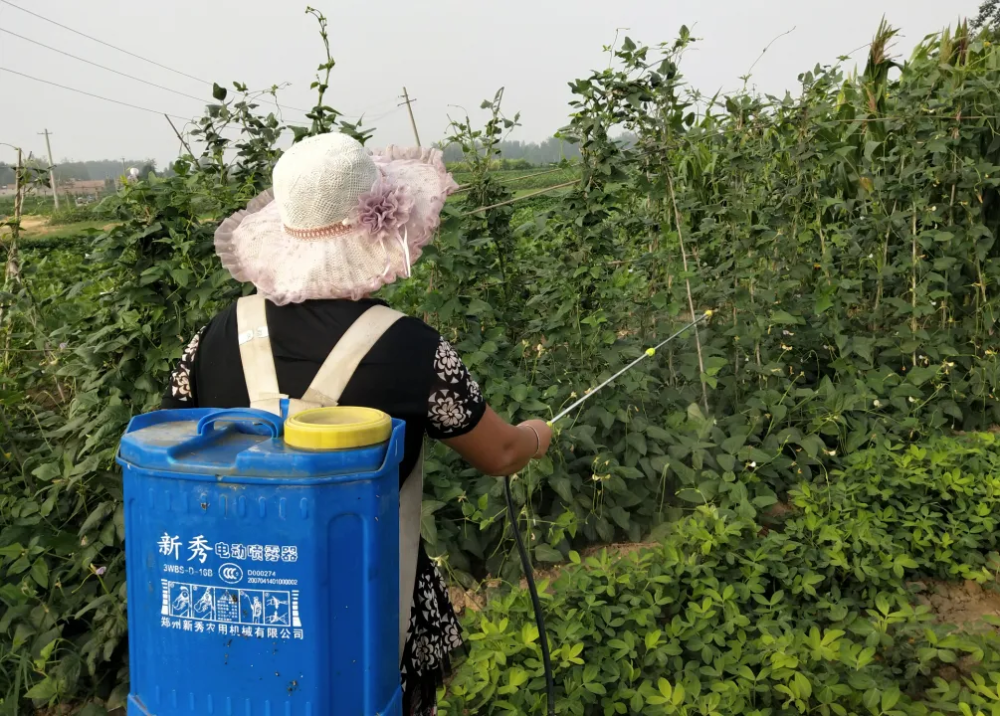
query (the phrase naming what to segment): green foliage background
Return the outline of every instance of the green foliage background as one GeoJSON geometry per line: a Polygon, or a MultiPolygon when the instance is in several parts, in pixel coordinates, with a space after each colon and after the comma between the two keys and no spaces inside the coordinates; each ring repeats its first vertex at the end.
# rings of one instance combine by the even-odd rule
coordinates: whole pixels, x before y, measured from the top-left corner
{"type": "MultiPolygon", "coordinates": [[[[517,119],[502,112],[502,91],[483,104],[492,119],[481,129],[459,119],[449,141],[465,148],[466,189],[448,205],[444,229],[411,281],[388,289],[386,299],[438,327],[459,348],[494,408],[512,419],[547,415],[707,308],[714,317],[626,376],[564,424],[555,450],[515,480],[520,522],[538,564],[576,561],[586,545],[656,536],[664,546],[621,562],[596,557],[565,573],[548,599],[563,712],[585,714],[1000,713],[995,637],[952,634],[913,604],[910,583],[920,578],[993,580],[996,441],[988,436],[959,441],[940,436],[997,423],[996,296],[1000,252],[997,248],[1000,54],[987,36],[971,36],[964,26],[925,41],[898,71],[886,51],[893,31],[880,27],[863,73],[846,77],[837,66],[803,73],[799,97],[737,96],[697,105],[679,72],[679,56],[694,41],[685,28],[676,42],[647,48],[627,39],[614,49],[611,66],[574,82],[570,124],[560,135],[581,148],[581,158],[542,186],[573,183],[557,194],[520,200],[495,172],[496,150],[517,119]],[[794,515],[763,536],[757,525],[780,500],[794,515]],[[959,675],[941,670],[966,655],[959,675]]],[[[110,708],[121,703],[127,681],[121,478],[113,463],[117,439],[131,415],[152,409],[184,343],[220,308],[249,289],[233,283],[211,252],[215,223],[266,187],[281,135],[345,131],[364,141],[370,129],[346,123],[323,100],[334,63],[327,47],[310,127],[285,128],[244,85],[221,89],[196,130],[206,153],[177,162],[172,175],[127,186],[101,208],[120,224],[107,233],[19,247],[11,241],[2,312],[0,559],[0,684],[7,694],[3,707],[96,697],[110,708]]],[[[469,588],[488,576],[516,581],[500,487],[438,448],[429,463],[423,534],[453,580],[469,588]]],[[[540,665],[524,598],[515,591],[468,620],[473,649],[443,704],[448,713],[541,713],[540,665]]]]}

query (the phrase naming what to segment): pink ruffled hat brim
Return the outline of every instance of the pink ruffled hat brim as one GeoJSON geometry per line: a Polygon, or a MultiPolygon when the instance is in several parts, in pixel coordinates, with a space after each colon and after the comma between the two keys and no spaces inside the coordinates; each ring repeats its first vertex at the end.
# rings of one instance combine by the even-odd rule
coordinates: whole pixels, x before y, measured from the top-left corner
{"type": "Polygon", "coordinates": [[[445,166],[440,150],[427,148],[404,148],[391,146],[383,151],[372,151],[372,158],[386,179],[405,188],[414,201],[409,217],[399,232],[406,240],[408,257],[400,238],[378,238],[359,226],[337,235],[321,238],[297,238],[286,232],[271,189],[251,200],[246,208],[223,221],[215,233],[215,247],[224,267],[239,281],[252,283],[260,294],[278,306],[318,299],[360,299],[408,274],[409,268],[422,255],[422,248],[431,242],[440,224],[440,215],[448,195],[458,188],[445,166]]]}

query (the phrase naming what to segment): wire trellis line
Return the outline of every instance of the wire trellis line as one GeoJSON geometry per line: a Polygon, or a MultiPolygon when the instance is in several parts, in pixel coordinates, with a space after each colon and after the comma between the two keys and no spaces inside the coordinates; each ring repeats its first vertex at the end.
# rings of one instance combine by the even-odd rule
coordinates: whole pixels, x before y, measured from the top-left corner
{"type": "Polygon", "coordinates": [[[544,188],[506,201],[472,210],[461,215],[463,217],[469,216],[509,205],[519,201],[531,198],[559,189],[574,186],[578,183],[578,179],[573,181],[564,183],[544,188]]]}
{"type": "MultiPolygon", "coordinates": [[[[508,184],[529,179],[552,174],[566,170],[562,167],[557,167],[548,170],[508,179],[498,182],[500,184],[508,184]]],[[[472,184],[466,184],[458,187],[458,188],[453,194],[461,193],[468,190],[472,187],[472,184]]]]}

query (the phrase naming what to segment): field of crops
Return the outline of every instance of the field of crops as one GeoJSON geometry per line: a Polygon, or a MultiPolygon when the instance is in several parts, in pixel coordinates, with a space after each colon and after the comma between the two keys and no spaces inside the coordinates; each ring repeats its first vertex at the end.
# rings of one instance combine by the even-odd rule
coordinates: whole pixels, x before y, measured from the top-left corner
{"type": "MultiPolygon", "coordinates": [[[[738,95],[694,111],[677,62],[692,38],[652,47],[620,42],[609,67],[575,81],[566,137],[581,144],[582,162],[557,168],[494,172],[494,146],[511,126],[497,94],[485,127],[458,121],[452,139],[467,149],[462,191],[448,204],[441,234],[408,281],[384,292],[390,303],[435,325],[459,348],[492,406],[511,419],[548,416],[690,319],[711,308],[713,317],[625,376],[563,425],[553,451],[514,480],[522,531],[540,573],[561,714],[722,716],[1000,714],[1000,436],[998,308],[1000,196],[1000,48],[962,26],[926,41],[892,74],[889,28],[877,31],[864,71],[847,77],[837,66],[806,71],[794,100],[738,95]],[[526,194],[566,182],[573,186],[539,198],[526,194]]],[[[152,409],[182,346],[219,308],[250,289],[234,283],[212,254],[213,217],[231,213],[268,184],[280,126],[254,115],[238,91],[198,125],[210,153],[179,164],[177,176],[129,185],[104,205],[112,229],[98,236],[28,242],[17,251],[2,296],[0,564],[0,682],[4,711],[53,703],[89,704],[90,712],[121,707],[128,677],[121,485],[114,458],[117,439],[131,415],[152,409]],[[221,133],[229,125],[244,130],[238,147],[221,133]]],[[[441,698],[444,715],[543,713],[545,700],[538,640],[504,514],[502,487],[437,448],[429,456],[422,530],[461,604],[469,649],[441,698]]],[[[340,124],[320,99],[310,133],[340,130],[365,138],[364,128],[340,124]]]]}

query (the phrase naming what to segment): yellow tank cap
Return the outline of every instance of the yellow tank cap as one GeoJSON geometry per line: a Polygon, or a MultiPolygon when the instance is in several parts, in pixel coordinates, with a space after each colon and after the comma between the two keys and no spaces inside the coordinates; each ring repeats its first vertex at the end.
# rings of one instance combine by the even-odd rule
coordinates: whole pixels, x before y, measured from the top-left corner
{"type": "Polygon", "coordinates": [[[306,410],[288,419],[284,427],[284,441],[289,447],[306,450],[339,450],[368,447],[386,442],[391,437],[392,423],[389,415],[374,409],[359,407],[340,406],[306,410]]]}

